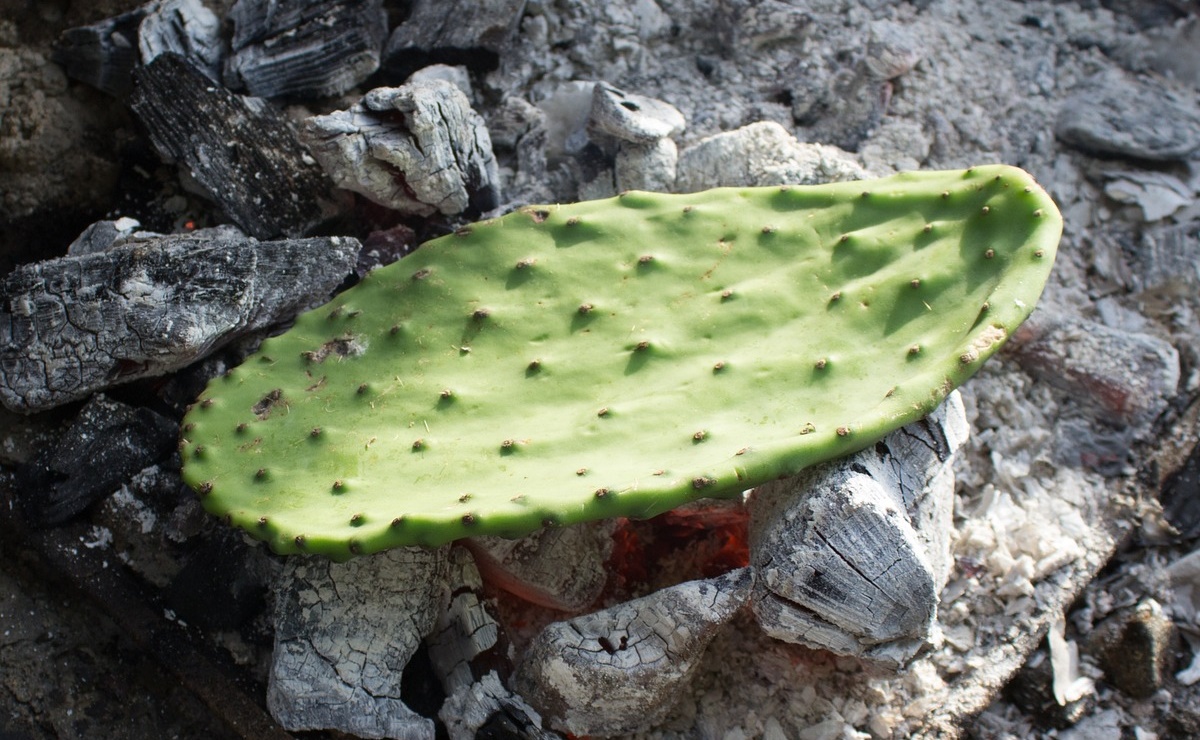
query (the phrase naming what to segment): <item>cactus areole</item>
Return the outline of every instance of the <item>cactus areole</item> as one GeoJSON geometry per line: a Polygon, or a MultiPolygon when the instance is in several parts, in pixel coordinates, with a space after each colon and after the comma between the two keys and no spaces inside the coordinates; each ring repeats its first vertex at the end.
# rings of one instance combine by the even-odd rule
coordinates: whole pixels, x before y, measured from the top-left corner
{"type": "Polygon", "coordinates": [[[963,171],[907,173],[883,179],[806,187],[726,188],[684,195],[629,192],[613,199],[554,206],[532,206],[428,242],[410,256],[378,270],[263,345],[244,364],[213,380],[186,416],[181,446],[184,479],[201,495],[205,507],[283,553],[310,552],[340,559],[403,545],[434,545],[481,533],[515,537],[538,528],[615,516],[648,517],[700,497],[727,496],[863,447],[933,409],[993,353],[1034,308],[1051,268],[1063,224],[1055,205],[1026,172],[1009,166],[983,166],[963,171]]]}

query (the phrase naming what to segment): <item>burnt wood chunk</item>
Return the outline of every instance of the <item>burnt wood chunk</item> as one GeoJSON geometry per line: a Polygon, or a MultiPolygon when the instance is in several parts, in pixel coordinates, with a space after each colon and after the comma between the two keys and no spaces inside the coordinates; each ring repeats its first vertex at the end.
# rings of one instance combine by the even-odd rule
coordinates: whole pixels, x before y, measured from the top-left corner
{"type": "Polygon", "coordinates": [[[476,215],[499,206],[499,172],[485,123],[459,89],[445,80],[431,80],[390,88],[375,88],[349,109],[306,119],[300,136],[338,186],[359,193],[378,204],[405,213],[422,216],[467,214],[476,215]]]}
{"type": "Polygon", "coordinates": [[[852,456],[813,467],[793,477],[759,486],[751,496],[751,561],[759,573],[752,605],[762,631],[777,639],[867,659],[895,668],[913,658],[929,638],[937,611],[938,595],[949,573],[954,492],[953,457],[970,432],[960,396],[954,392],[930,416],[891,433],[875,445],[852,456]]]}
{"type": "Polygon", "coordinates": [[[73,28],[63,32],[55,48],[53,58],[71,77],[117,97],[126,97],[132,90],[132,72],[140,64],[149,62],[162,53],[171,52],[182,55],[213,79],[218,79],[222,50],[219,18],[199,0],[154,0],[130,11],[87,26],[73,28]]]}
{"type": "Polygon", "coordinates": [[[500,54],[513,39],[526,5],[526,0],[416,0],[408,18],[393,31],[387,43],[384,55],[387,69],[402,78],[419,68],[435,63],[464,66],[476,71],[490,71],[498,67],[500,54]]]}
{"type": "Polygon", "coordinates": [[[322,557],[288,557],[277,590],[274,654],[267,694],[268,709],[281,725],[291,731],[334,729],[356,736],[378,738],[434,738],[433,723],[407,707],[400,696],[402,672],[422,640],[434,627],[439,594],[445,590],[448,549],[398,548],[336,564],[322,557]]]}
{"type": "Polygon", "coordinates": [[[283,3],[272,0],[238,0],[228,14],[233,23],[232,54],[226,65],[225,82],[234,89],[245,89],[252,95],[269,98],[283,96],[324,97],[338,95],[357,85],[379,68],[381,47],[387,34],[386,16],[380,0],[344,0],[337,2],[322,0],[299,0],[283,3]]]}
{"type": "Polygon", "coordinates": [[[0,402],[13,411],[31,413],[80,399],[96,391],[134,379],[164,374],[182,368],[236,337],[290,318],[307,305],[327,298],[353,268],[360,243],[343,237],[261,242],[248,239],[199,239],[185,235],[129,244],[98,252],[22,266],[0,281],[0,402]]]}
{"type": "Polygon", "coordinates": [[[243,231],[259,239],[304,235],[332,213],[325,198],[332,186],[298,140],[294,129],[280,111],[261,99],[238,96],[219,86],[177,54],[166,53],[134,72],[135,89],[131,99],[131,108],[147,130],[158,154],[183,166],[243,231]]]}
{"type": "Polygon", "coordinates": [[[35,526],[52,526],[60,524],[81,513],[93,503],[116,491],[136,473],[166,457],[175,449],[178,427],[173,421],[146,408],[136,408],[98,394],[88,402],[55,444],[48,446],[32,461],[18,470],[18,487],[22,512],[29,523],[35,526]]]}
{"type": "Polygon", "coordinates": [[[747,567],[714,578],[683,583],[594,613],[550,624],[530,644],[514,676],[513,687],[544,719],[550,728],[575,735],[612,735],[636,731],[664,718],[687,688],[709,643],[723,625],[728,623],[749,598],[755,574],[747,567]]]}

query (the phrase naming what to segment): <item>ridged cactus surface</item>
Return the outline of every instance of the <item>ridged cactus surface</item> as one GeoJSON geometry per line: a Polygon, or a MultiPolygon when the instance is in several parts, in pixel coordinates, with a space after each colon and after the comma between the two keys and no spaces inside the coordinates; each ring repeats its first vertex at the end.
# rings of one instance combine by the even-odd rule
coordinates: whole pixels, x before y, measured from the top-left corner
{"type": "Polygon", "coordinates": [[[540,527],[614,516],[648,517],[699,497],[729,495],[872,443],[889,431],[926,414],[983,362],[1033,309],[1052,265],[1062,223],[1053,202],[1026,172],[1004,165],[962,171],[909,173],[879,180],[817,186],[722,189],[684,195],[631,192],[609,200],[527,208],[437,239],[301,318],[239,367],[213,381],[186,416],[181,446],[185,478],[208,508],[284,553],[315,552],[339,559],[402,545],[437,544],[478,533],[516,536],[540,527]]]}

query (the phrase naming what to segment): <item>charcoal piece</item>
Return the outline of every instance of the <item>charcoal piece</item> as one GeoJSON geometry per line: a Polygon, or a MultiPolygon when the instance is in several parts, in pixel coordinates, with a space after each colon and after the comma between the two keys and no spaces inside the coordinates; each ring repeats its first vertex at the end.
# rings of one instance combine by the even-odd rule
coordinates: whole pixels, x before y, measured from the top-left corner
{"type": "Polygon", "coordinates": [[[268,709],[287,730],[335,729],[356,736],[378,738],[434,738],[433,723],[405,706],[400,694],[402,672],[423,638],[435,625],[437,596],[446,588],[447,549],[399,548],[343,563],[333,563],[322,557],[289,557],[278,587],[275,615],[276,641],[267,694],[268,709]]]}
{"type": "Polygon", "coordinates": [[[1105,681],[1134,699],[1149,699],[1169,681],[1174,669],[1179,640],[1173,622],[1158,602],[1151,598],[1144,598],[1135,606],[1121,609],[1108,617],[1089,634],[1087,642],[1088,651],[1094,656],[1104,672],[1105,681]]]}
{"type": "Polygon", "coordinates": [[[132,71],[140,64],[148,63],[161,53],[170,52],[182,55],[213,79],[218,79],[222,51],[219,18],[198,0],[155,0],[126,13],[86,26],[69,29],[61,35],[52,59],[64,67],[69,76],[117,97],[126,97],[132,90],[132,71]]]}
{"type": "Polygon", "coordinates": [[[129,244],[106,251],[22,266],[0,281],[0,403],[17,412],[28,413],[51,408],[126,381],[167,373],[192,363],[232,339],[292,317],[301,309],[326,298],[353,269],[360,243],[351,238],[318,238],[265,242],[243,239],[196,239],[185,236],[129,244]]]}
{"type": "Polygon", "coordinates": [[[384,65],[390,73],[403,78],[415,70],[433,63],[465,66],[473,71],[484,72],[497,68],[501,54],[511,42],[516,32],[526,4],[525,0],[415,0],[409,17],[392,32],[384,51],[384,65]]]}
{"type": "Polygon", "coordinates": [[[175,449],[178,430],[176,423],[146,408],[135,408],[98,394],[88,402],[61,437],[30,463],[19,470],[20,499],[24,516],[34,526],[53,526],[64,522],[81,513],[93,503],[112,493],[134,474],[170,455],[175,449]]]}
{"type": "Polygon", "coordinates": [[[281,3],[276,0],[238,0],[228,14],[233,24],[232,53],[226,65],[225,79],[230,88],[247,90],[251,95],[270,98],[284,96],[324,97],[342,94],[357,85],[379,68],[381,50],[387,33],[386,17],[380,0],[344,0],[337,2],[322,0],[297,0],[281,3]]]}
{"type": "Polygon", "coordinates": [[[1055,127],[1055,136],[1069,146],[1096,154],[1124,156],[1151,161],[1172,161],[1186,159],[1200,149],[1200,109],[1188,95],[1178,94],[1162,82],[1149,78],[1133,78],[1118,72],[1111,72],[1087,80],[1063,102],[1055,127]]]}
{"type": "Polygon", "coordinates": [[[1179,353],[1172,344],[1155,336],[1113,328],[1084,318],[1067,315],[1049,315],[1039,310],[1014,335],[1015,356],[1024,369],[1037,378],[1070,393],[1072,398],[1083,402],[1106,422],[1132,427],[1135,436],[1146,434],[1154,421],[1166,408],[1177,392],[1181,374],[1179,353]]]}
{"type": "Polygon", "coordinates": [[[123,219],[98,221],[90,225],[68,246],[67,254],[71,256],[78,256],[107,250],[140,227],[140,223],[134,219],[122,218],[123,219]]]}
{"type": "Polygon", "coordinates": [[[928,417],[896,430],[872,447],[846,458],[815,466],[796,476],[757,487],[749,502],[751,562],[759,570],[752,608],[764,632],[777,639],[865,659],[894,668],[910,661],[930,637],[940,594],[949,572],[954,491],[953,456],[970,432],[960,396],[955,392],[928,417]]]}
{"type": "Polygon", "coordinates": [[[470,214],[478,214],[499,206],[499,173],[486,126],[460,89],[442,79],[372,90],[350,109],[307,119],[300,135],[338,186],[357,192],[385,207],[420,216],[470,214]]]}
{"type": "Polygon", "coordinates": [[[448,582],[454,586],[441,600],[435,624],[426,641],[433,670],[447,695],[469,687],[488,672],[495,672],[506,679],[512,669],[507,639],[501,627],[486,607],[482,579],[472,556],[467,550],[456,547],[450,550],[448,562],[448,582]]]}
{"type": "Polygon", "coordinates": [[[1184,539],[1190,540],[1200,536],[1200,443],[1192,449],[1183,465],[1168,476],[1163,483],[1160,497],[1166,518],[1184,539]]]}
{"type": "Polygon", "coordinates": [[[139,26],[138,43],[141,62],[145,64],[165,53],[174,53],[183,57],[215,81],[220,80],[220,70],[223,53],[220,19],[199,0],[157,0],[145,6],[150,11],[139,26]]]}
{"type": "Polygon", "coordinates": [[[245,539],[229,528],[223,528],[204,538],[200,546],[187,555],[181,568],[169,584],[164,595],[165,604],[181,619],[198,628],[208,630],[238,630],[265,608],[268,583],[260,561],[246,552],[249,547],[245,539]]]}
{"type": "Polygon", "coordinates": [[[145,126],[160,156],[181,163],[233,221],[247,233],[260,239],[304,235],[329,215],[331,207],[325,199],[332,186],[298,140],[295,131],[281,112],[261,99],[238,96],[216,85],[177,54],[165,53],[134,73],[136,85],[130,107],[145,126]]]}
{"type": "Polygon", "coordinates": [[[116,97],[126,97],[132,90],[131,72],[139,64],[138,28],[148,11],[146,5],[88,26],[78,27],[64,31],[55,47],[52,59],[63,67],[68,76],[116,97]]]}
{"type": "Polygon", "coordinates": [[[505,686],[495,672],[489,672],[479,681],[449,696],[439,712],[439,717],[444,723],[450,740],[561,740],[564,736],[543,728],[541,716],[531,706],[505,686]]]}
{"type": "Polygon", "coordinates": [[[542,716],[550,728],[576,735],[610,735],[635,732],[665,718],[685,689],[712,639],[748,600],[755,579],[751,568],[741,568],[716,578],[683,583],[601,611],[548,625],[530,644],[513,678],[513,687],[542,716]]]}

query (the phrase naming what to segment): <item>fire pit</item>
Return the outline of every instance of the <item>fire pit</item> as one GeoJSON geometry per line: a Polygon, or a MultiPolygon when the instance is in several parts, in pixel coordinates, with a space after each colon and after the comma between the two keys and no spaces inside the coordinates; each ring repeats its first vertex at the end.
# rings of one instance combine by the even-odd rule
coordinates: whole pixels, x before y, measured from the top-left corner
{"type": "MultiPolygon", "coordinates": [[[[1138,35],[1125,35],[1123,10],[952,3],[794,7],[784,2],[606,4],[298,2],[271,14],[255,3],[164,1],[51,18],[43,31],[25,9],[0,25],[13,108],[0,134],[14,155],[4,186],[0,346],[4,583],[0,662],[17,667],[49,663],[39,651],[92,629],[92,645],[122,644],[117,662],[94,651],[118,682],[87,682],[80,671],[0,682],[14,699],[0,730],[74,726],[76,734],[270,737],[313,728],[369,737],[620,735],[814,737],[1024,732],[1047,726],[1189,732],[1198,672],[1177,661],[1171,626],[1193,639],[1195,488],[1196,183],[1189,167],[1200,147],[1200,123],[1185,57],[1197,24],[1167,2],[1141,12],[1138,35]],[[401,547],[339,563],[309,555],[278,557],[207,515],[178,475],[184,408],[296,317],[428,240],[527,205],[607,198],[627,189],[688,193],[720,186],[802,185],[1005,161],[1030,170],[1064,209],[1068,231],[1042,305],[1007,347],[934,414],[851,456],[722,502],[701,501],[645,521],[625,518],[541,530],[518,540],[478,537],[437,548],[401,547]],[[56,612],[38,581],[56,584],[110,621],[42,629],[56,612]],[[126,144],[61,153],[117,128],[126,144]],[[113,686],[127,680],[154,698],[125,701],[113,686]],[[59,715],[54,691],[74,697],[59,715]],[[1096,581],[1115,550],[1123,556],[1096,581]]],[[[354,343],[330,341],[312,350],[314,364],[350,362],[354,343]]],[[[287,394],[265,389],[253,415],[287,414],[287,394]]]]}

